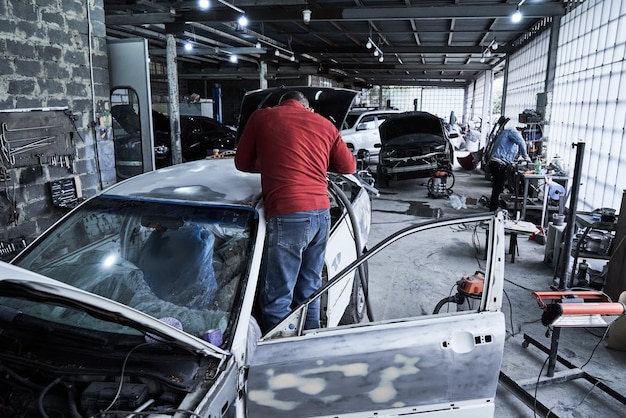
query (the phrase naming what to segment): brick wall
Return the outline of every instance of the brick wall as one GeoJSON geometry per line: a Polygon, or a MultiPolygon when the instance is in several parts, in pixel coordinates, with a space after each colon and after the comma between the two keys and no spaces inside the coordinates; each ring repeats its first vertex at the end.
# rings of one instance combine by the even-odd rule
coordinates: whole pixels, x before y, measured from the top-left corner
{"type": "Polygon", "coordinates": [[[72,132],[64,141],[72,164],[53,160],[53,145],[37,150],[42,155],[35,160],[33,153],[20,153],[21,163],[13,163],[0,156],[0,258],[7,261],[12,255],[4,245],[12,241],[20,247],[22,236],[28,243],[69,210],[53,205],[49,183],[60,179],[76,177],[83,196],[88,197],[115,181],[112,139],[106,129],[100,129],[98,125],[109,98],[108,74],[103,5],[101,0],[88,1],[66,0],[0,0],[0,121],[10,121],[15,112],[48,112],[52,109],[62,109],[72,132]]]}

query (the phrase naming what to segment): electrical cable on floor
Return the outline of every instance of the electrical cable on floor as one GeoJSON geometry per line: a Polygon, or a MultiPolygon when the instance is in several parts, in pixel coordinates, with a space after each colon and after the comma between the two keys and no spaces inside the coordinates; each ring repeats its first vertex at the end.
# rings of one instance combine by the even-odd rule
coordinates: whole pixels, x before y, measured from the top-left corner
{"type": "Polygon", "coordinates": [[[518,287],[519,287],[524,290],[531,292],[535,291],[533,290],[518,284],[510,280],[505,278],[504,281],[512,284],[518,287]]]}
{"type": "Polygon", "coordinates": [[[608,334],[611,324],[609,324],[606,328],[605,332],[604,333],[595,346],[592,351],[588,360],[580,367],[581,371],[591,360],[596,350],[600,344],[606,337],[608,334]]]}
{"type": "Polygon", "coordinates": [[[503,288],[503,292],[508,302],[509,306],[509,316],[511,328],[511,336],[514,337],[515,335],[513,328],[514,328],[513,323],[513,309],[510,298],[509,297],[506,291],[503,288]]]}
{"type": "MultiPolygon", "coordinates": [[[[550,356],[548,356],[544,362],[538,375],[535,387],[534,398],[533,413],[535,418],[537,417],[537,395],[539,384],[540,378],[542,374],[544,369],[548,362],[550,358],[550,356]]],[[[551,412],[550,409],[546,415],[546,418],[550,416],[551,412]]]]}

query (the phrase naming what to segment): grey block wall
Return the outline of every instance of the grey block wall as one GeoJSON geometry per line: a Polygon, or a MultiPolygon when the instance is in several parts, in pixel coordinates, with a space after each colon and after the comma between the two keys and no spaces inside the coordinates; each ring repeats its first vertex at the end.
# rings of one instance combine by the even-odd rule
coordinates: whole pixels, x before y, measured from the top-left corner
{"type": "Polygon", "coordinates": [[[112,138],[105,129],[100,129],[99,121],[109,99],[108,70],[103,5],[102,0],[89,1],[83,0],[0,0],[0,120],[9,118],[12,112],[33,109],[44,111],[51,108],[67,108],[67,117],[71,120],[73,131],[71,145],[72,165],[66,167],[47,159],[24,166],[13,165],[0,158],[0,260],[9,260],[15,254],[7,250],[6,244],[13,242],[16,251],[23,241],[29,242],[69,210],[53,205],[50,189],[50,182],[76,176],[83,197],[90,197],[103,188],[115,182],[112,138]]]}

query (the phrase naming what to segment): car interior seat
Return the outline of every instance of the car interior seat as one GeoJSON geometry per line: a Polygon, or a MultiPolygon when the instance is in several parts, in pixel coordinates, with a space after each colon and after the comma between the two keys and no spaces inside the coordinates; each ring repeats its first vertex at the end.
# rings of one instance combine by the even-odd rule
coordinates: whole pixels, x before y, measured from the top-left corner
{"type": "Polygon", "coordinates": [[[161,299],[180,305],[198,309],[207,307],[215,295],[217,284],[212,261],[215,238],[213,233],[195,224],[189,224],[176,228],[169,228],[157,223],[140,251],[137,260],[137,266],[144,272],[144,279],[154,294],[161,299]]]}

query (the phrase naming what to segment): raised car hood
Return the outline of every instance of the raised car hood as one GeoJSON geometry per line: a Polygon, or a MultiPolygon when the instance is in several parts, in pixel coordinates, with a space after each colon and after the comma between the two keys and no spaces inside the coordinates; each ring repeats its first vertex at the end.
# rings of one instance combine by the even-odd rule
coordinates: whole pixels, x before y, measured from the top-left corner
{"type": "Polygon", "coordinates": [[[358,92],[351,90],[334,88],[297,86],[295,87],[282,87],[257,90],[246,93],[242,101],[238,127],[237,132],[237,140],[238,140],[252,112],[260,108],[276,106],[281,96],[287,92],[296,90],[301,92],[306,96],[315,112],[322,115],[332,121],[339,131],[358,92]]]}
{"type": "Polygon", "coordinates": [[[427,112],[415,111],[401,113],[388,118],[379,126],[379,131],[382,144],[397,137],[405,135],[419,133],[439,135],[444,139],[444,134],[442,122],[440,118],[427,112]]]}
{"type": "Polygon", "coordinates": [[[0,295],[17,294],[32,299],[54,300],[56,302],[81,309],[97,317],[129,326],[139,330],[163,337],[202,355],[206,355],[218,358],[223,358],[229,354],[220,348],[199,339],[166,324],[157,319],[122,304],[82,290],[4,262],[0,262],[0,295]]]}

